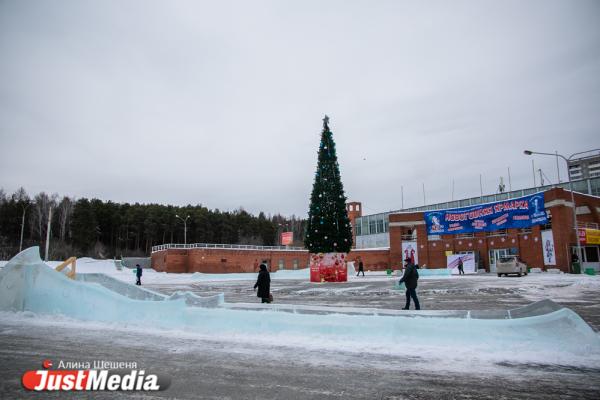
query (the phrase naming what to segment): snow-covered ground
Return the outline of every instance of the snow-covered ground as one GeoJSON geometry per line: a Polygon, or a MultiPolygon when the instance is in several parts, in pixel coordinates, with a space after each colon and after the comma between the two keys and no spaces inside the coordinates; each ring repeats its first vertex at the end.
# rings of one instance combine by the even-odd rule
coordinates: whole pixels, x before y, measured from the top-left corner
{"type": "MultiPolygon", "coordinates": [[[[423,318],[429,311],[407,313],[412,318],[384,315],[365,315],[358,312],[366,307],[399,308],[404,295],[393,287],[398,278],[381,272],[367,272],[365,277],[349,276],[349,282],[341,284],[312,284],[308,282],[308,270],[272,272],[272,290],[278,303],[346,306],[345,313],[332,312],[301,314],[278,311],[269,305],[257,305],[248,309],[187,307],[183,301],[142,301],[125,298],[99,285],[71,281],[50,270],[59,262],[50,262],[24,278],[35,290],[28,293],[9,292],[14,285],[3,286],[0,301],[5,305],[0,314],[0,335],[11,341],[20,335],[39,340],[32,332],[67,332],[73,343],[106,342],[107,350],[116,339],[123,348],[150,345],[166,354],[185,354],[202,350],[192,343],[201,343],[212,351],[258,356],[265,347],[271,349],[271,361],[287,366],[290,360],[300,360],[307,365],[340,367],[350,359],[360,368],[400,368],[405,363],[413,370],[426,374],[476,370],[478,374],[516,374],[505,365],[536,365],[540,368],[573,368],[592,371],[600,377],[600,335],[594,331],[574,312],[566,308],[547,315],[509,320],[496,320],[453,318],[423,318]],[[9,300],[20,296],[27,305],[23,310],[10,311],[9,300]]],[[[597,314],[600,283],[599,276],[538,273],[520,278],[498,278],[495,274],[424,278],[420,280],[419,295],[425,309],[441,309],[450,303],[449,309],[506,309],[545,299],[591,307],[581,309],[597,314]],[[489,298],[476,306],[473,300],[489,298]]],[[[251,288],[258,274],[171,274],[145,269],[142,279],[144,286],[168,295],[177,290],[190,290],[199,295],[207,295],[223,289],[226,302],[257,302],[251,288]]],[[[77,273],[103,273],[124,282],[135,283],[133,269],[118,270],[113,261],[82,258],[77,261],[77,273]]],[[[220,362],[228,363],[228,356],[218,355],[220,362]]],[[[57,344],[50,337],[47,345],[50,349],[57,344]]]]}

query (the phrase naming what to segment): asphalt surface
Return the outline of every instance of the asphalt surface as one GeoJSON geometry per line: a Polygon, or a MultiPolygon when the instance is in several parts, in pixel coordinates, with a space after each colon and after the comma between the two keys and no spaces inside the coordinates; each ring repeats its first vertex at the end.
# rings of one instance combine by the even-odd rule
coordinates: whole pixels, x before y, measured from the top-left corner
{"type": "MultiPolygon", "coordinates": [[[[530,399],[600,399],[600,370],[556,365],[537,365],[502,363],[486,366],[473,365],[472,370],[428,370],[428,360],[414,357],[328,351],[300,351],[276,344],[268,348],[252,345],[121,330],[81,329],[76,332],[65,326],[16,324],[0,320],[0,398],[116,398],[146,399],[159,398],[184,399],[530,399]],[[30,393],[21,388],[20,378],[24,371],[39,368],[41,361],[47,358],[53,360],[111,360],[136,361],[142,368],[171,375],[172,385],[164,392],[103,393],[30,393]]],[[[509,309],[527,304],[549,293],[555,294],[553,300],[576,311],[598,332],[600,327],[600,295],[594,290],[569,288],[570,283],[532,278],[467,277],[459,279],[420,280],[418,292],[424,309],[509,309]]],[[[390,287],[392,280],[379,279],[371,280],[367,278],[342,284],[312,284],[302,281],[273,281],[272,290],[277,303],[310,304],[398,309],[404,305],[404,294],[390,287]]],[[[176,290],[191,290],[202,295],[224,292],[226,302],[258,302],[251,287],[254,282],[212,282],[187,285],[156,285],[147,287],[169,294],[176,290]]],[[[362,341],[358,336],[355,343],[359,349],[362,341]]]]}

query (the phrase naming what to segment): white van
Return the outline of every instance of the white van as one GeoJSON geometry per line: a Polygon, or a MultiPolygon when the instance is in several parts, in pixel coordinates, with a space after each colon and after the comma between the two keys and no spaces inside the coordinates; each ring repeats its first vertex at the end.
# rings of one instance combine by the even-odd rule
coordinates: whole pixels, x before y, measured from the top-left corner
{"type": "Polygon", "coordinates": [[[507,255],[499,258],[496,263],[496,271],[499,278],[503,275],[507,276],[510,274],[515,274],[518,276],[527,275],[527,265],[520,261],[519,257],[515,255],[507,255]]]}

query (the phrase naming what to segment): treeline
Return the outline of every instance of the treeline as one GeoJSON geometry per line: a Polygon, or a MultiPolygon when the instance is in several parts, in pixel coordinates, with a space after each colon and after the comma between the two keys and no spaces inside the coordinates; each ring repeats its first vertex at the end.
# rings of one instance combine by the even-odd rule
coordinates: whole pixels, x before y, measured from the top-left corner
{"type": "Polygon", "coordinates": [[[169,243],[184,243],[184,224],[182,220],[187,218],[187,243],[251,244],[256,245],[278,245],[281,231],[291,230],[295,233],[293,245],[302,247],[305,221],[294,217],[288,218],[280,215],[270,216],[261,212],[256,217],[241,208],[233,211],[211,210],[200,205],[180,207],[159,204],[117,203],[96,199],[60,197],[56,194],[49,195],[43,192],[31,197],[21,188],[10,196],[0,189],[0,259],[6,260],[18,253],[23,229],[23,249],[36,244],[45,250],[48,221],[51,216],[49,259],[64,259],[73,255],[100,258],[109,258],[125,256],[148,256],[153,245],[169,243]]]}

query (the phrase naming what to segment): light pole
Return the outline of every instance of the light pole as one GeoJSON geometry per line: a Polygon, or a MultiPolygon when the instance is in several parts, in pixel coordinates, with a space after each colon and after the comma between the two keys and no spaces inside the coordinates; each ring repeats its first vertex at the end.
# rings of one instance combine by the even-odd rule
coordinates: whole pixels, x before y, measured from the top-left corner
{"type": "Polygon", "coordinates": [[[579,260],[580,266],[580,273],[583,273],[583,268],[581,267],[582,259],[582,255],[581,248],[578,231],[578,226],[576,208],[572,183],[569,172],[569,162],[575,156],[591,152],[600,151],[600,148],[591,150],[575,153],[569,156],[568,158],[556,152],[554,153],[537,152],[528,150],[524,150],[524,155],[531,155],[535,154],[540,155],[547,155],[556,157],[560,157],[566,162],[567,166],[567,173],[569,185],[569,189],[571,193],[571,197],[573,208],[574,228],[575,232],[575,236],[577,248],[577,255],[579,260]]]}
{"type": "Polygon", "coordinates": [[[20,247],[19,252],[23,251],[22,250],[22,247],[24,231],[24,224],[26,211],[27,209],[31,204],[30,202],[27,202],[27,204],[22,206],[23,210],[22,219],[20,241],[20,247]]]}
{"type": "Polygon", "coordinates": [[[178,215],[176,215],[176,217],[183,221],[184,225],[184,244],[187,244],[187,221],[190,217],[188,214],[185,219],[184,219],[178,215]]]}

